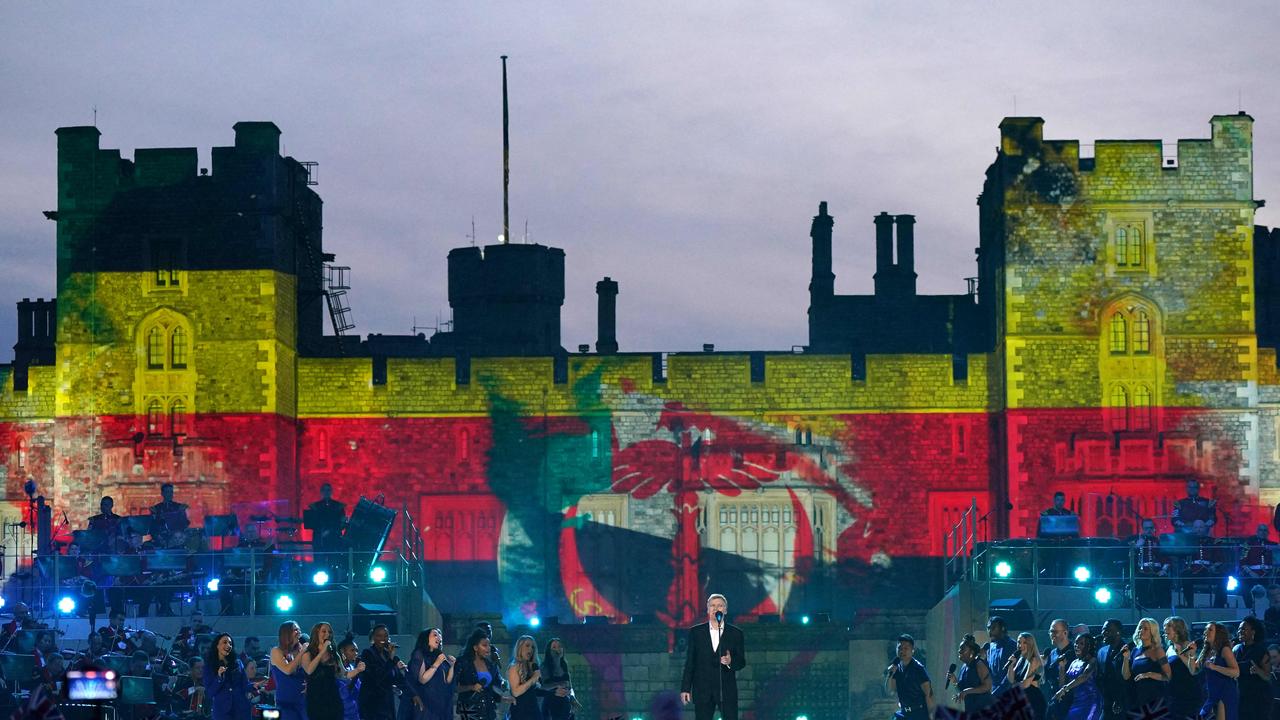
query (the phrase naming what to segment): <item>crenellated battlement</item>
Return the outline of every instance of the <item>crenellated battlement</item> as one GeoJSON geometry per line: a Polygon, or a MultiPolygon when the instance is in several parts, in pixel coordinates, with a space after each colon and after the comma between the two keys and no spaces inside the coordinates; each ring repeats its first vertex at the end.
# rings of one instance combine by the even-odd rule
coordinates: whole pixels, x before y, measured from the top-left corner
{"type": "Polygon", "coordinates": [[[779,353],[660,353],[656,354],[572,355],[564,359],[564,372],[558,372],[555,357],[471,358],[468,365],[453,358],[301,358],[298,363],[298,416],[445,415],[488,413],[494,392],[519,406],[553,414],[578,413],[597,404],[604,388],[616,388],[622,392],[648,394],[666,401],[717,412],[871,412],[960,410],[981,411],[990,406],[986,377],[989,355],[975,354],[958,359],[950,355],[822,355],[779,353]],[[378,362],[385,363],[385,383],[376,383],[378,362]]]}
{"type": "Polygon", "coordinates": [[[1034,161],[1019,163],[1023,173],[1035,181],[1032,186],[1052,184],[1054,194],[1068,200],[1079,198],[1105,202],[1252,201],[1252,117],[1242,112],[1232,115],[1216,115],[1211,118],[1210,138],[1179,139],[1172,153],[1161,140],[1139,139],[1101,139],[1083,147],[1092,149],[1092,157],[1083,152],[1080,140],[1043,140],[1043,118],[1033,117],[1008,117],[1000,125],[1002,155],[1009,160],[1024,158],[1034,161]],[[1062,169],[1073,177],[1063,177],[1062,169]]]}

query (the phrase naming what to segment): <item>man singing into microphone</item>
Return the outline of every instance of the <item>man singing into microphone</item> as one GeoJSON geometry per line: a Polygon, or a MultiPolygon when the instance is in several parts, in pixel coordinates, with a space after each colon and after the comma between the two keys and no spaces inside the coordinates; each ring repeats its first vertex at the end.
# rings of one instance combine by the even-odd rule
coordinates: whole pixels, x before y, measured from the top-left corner
{"type": "Polygon", "coordinates": [[[694,701],[696,720],[711,720],[718,706],[722,720],[738,720],[736,674],[746,666],[743,633],[738,627],[725,623],[727,600],[722,594],[711,594],[707,601],[707,622],[692,626],[688,634],[687,651],[682,680],[681,699],[684,704],[694,701]]]}
{"type": "Polygon", "coordinates": [[[926,720],[933,715],[935,705],[928,674],[922,663],[913,658],[914,648],[914,638],[908,634],[901,634],[897,641],[897,658],[886,670],[886,685],[889,692],[896,692],[900,707],[895,714],[895,720],[926,720]]]}

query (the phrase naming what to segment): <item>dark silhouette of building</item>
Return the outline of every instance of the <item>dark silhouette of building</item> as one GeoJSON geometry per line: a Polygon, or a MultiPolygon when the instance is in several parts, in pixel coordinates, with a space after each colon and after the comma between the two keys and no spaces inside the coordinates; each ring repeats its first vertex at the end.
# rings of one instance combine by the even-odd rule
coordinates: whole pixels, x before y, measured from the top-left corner
{"type": "Polygon", "coordinates": [[[914,215],[893,215],[883,212],[875,217],[875,290],[873,295],[835,295],[832,267],[832,240],[834,220],[828,213],[826,202],[822,202],[811,226],[813,254],[809,312],[809,351],[819,353],[849,353],[854,355],[912,353],[951,353],[959,357],[988,349],[990,344],[974,293],[958,295],[919,295],[916,291],[916,274],[914,268],[914,215]]]}

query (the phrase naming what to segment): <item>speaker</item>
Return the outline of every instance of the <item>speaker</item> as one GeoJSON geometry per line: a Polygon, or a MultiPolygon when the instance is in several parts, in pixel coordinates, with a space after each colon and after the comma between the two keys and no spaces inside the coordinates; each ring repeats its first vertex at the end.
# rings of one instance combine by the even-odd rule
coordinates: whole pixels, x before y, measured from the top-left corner
{"type": "Polygon", "coordinates": [[[397,514],[394,510],[362,496],[350,515],[344,537],[353,554],[356,571],[362,575],[377,558],[389,536],[397,514]]]}
{"type": "Polygon", "coordinates": [[[379,624],[383,624],[387,626],[390,635],[398,634],[397,612],[390,606],[383,604],[364,602],[356,603],[352,618],[352,631],[358,634],[367,637],[373,627],[379,624]]]}
{"type": "Polygon", "coordinates": [[[1004,598],[992,599],[989,609],[989,616],[1001,616],[1004,620],[1008,631],[1035,630],[1035,619],[1030,607],[1024,598],[1004,598]]]}

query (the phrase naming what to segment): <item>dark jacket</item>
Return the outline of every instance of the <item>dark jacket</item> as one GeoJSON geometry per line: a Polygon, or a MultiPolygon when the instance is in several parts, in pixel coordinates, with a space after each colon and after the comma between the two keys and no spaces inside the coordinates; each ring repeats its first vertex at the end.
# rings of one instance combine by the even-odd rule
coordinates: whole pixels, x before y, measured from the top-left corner
{"type": "Polygon", "coordinates": [[[686,657],[682,678],[681,692],[690,692],[695,704],[721,699],[737,701],[736,674],[746,666],[743,631],[733,625],[725,623],[718,650],[712,647],[709,623],[702,623],[689,628],[686,657]],[[727,650],[731,655],[731,664],[727,667],[720,662],[720,658],[727,650]]]}

